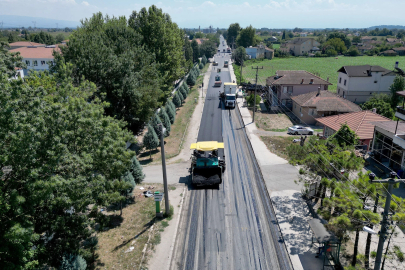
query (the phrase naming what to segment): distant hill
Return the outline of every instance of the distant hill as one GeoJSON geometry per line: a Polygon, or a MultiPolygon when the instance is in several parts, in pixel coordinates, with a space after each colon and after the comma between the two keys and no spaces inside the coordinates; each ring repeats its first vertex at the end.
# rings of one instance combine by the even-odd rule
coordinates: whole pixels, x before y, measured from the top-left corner
{"type": "Polygon", "coordinates": [[[34,27],[32,21],[36,21],[36,28],[55,28],[57,23],[59,28],[63,28],[67,27],[71,28],[75,28],[81,24],[79,22],[62,20],[58,20],[45,18],[35,17],[22,16],[8,15],[0,15],[0,19],[3,23],[3,28],[12,28],[23,27],[28,28],[29,26],[34,27]]]}
{"type": "Polygon", "coordinates": [[[377,26],[373,26],[368,28],[368,30],[374,30],[375,28],[384,29],[382,28],[393,29],[405,29],[405,26],[399,25],[381,25],[377,26]]]}

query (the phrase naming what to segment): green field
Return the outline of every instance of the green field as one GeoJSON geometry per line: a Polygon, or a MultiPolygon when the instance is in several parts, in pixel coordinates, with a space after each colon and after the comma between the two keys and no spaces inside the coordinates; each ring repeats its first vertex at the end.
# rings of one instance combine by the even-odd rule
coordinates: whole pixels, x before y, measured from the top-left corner
{"type": "Polygon", "coordinates": [[[280,44],[273,44],[273,49],[277,49],[280,48],[280,44]]]}
{"type": "Polygon", "coordinates": [[[399,61],[399,67],[405,70],[405,56],[388,57],[378,56],[366,56],[352,57],[338,56],[340,57],[315,58],[294,57],[288,58],[275,58],[271,60],[249,60],[245,62],[245,66],[243,68],[243,78],[254,83],[256,71],[252,69],[252,67],[263,66],[263,69],[259,69],[258,84],[265,84],[267,77],[275,75],[277,70],[305,70],[319,76],[326,80],[329,76],[329,80],[333,85],[329,86],[329,90],[336,90],[336,87],[338,76],[337,70],[346,65],[378,65],[388,69],[392,70],[396,61],[399,61]]]}

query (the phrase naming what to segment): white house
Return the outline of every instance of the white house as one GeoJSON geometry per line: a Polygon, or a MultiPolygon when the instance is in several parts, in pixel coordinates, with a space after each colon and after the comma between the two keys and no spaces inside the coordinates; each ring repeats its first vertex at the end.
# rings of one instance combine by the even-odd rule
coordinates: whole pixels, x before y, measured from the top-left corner
{"type": "Polygon", "coordinates": [[[249,46],[251,47],[246,48],[246,51],[247,55],[251,56],[252,59],[264,58],[265,56],[265,46],[261,45],[260,45],[256,47],[249,46]]]}
{"type": "MultiPolygon", "coordinates": [[[[375,93],[390,94],[389,88],[392,84],[398,72],[386,69],[380,66],[363,65],[361,66],[344,66],[338,70],[337,94],[342,97],[356,103],[364,103],[375,93]]],[[[398,68],[398,61],[396,64],[396,68],[398,68]]]]}
{"type": "Polygon", "coordinates": [[[53,46],[41,47],[23,47],[11,50],[9,52],[19,52],[23,58],[23,62],[27,65],[27,68],[23,70],[25,75],[27,75],[29,70],[34,70],[38,71],[49,70],[49,63],[54,61],[53,51],[59,51],[59,48],[53,44],[53,46]]]}

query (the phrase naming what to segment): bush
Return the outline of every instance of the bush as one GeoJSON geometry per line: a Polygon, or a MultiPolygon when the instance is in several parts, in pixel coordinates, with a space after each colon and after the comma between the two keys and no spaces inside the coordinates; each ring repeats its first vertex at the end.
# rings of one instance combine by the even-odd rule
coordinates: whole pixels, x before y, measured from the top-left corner
{"type": "Polygon", "coordinates": [[[145,173],[144,175],[142,167],[140,164],[136,156],[134,155],[131,160],[131,162],[130,171],[133,177],[136,184],[140,184],[143,180],[145,177],[145,173]]]}
{"type": "Polygon", "coordinates": [[[145,135],[143,139],[143,143],[144,147],[148,150],[156,149],[157,148],[159,144],[159,140],[152,126],[149,123],[148,127],[148,131],[145,135]]]}
{"type": "Polygon", "coordinates": [[[176,108],[181,107],[182,103],[182,100],[180,98],[178,94],[178,92],[176,92],[173,98],[173,102],[176,107],[176,108]]]}
{"type": "Polygon", "coordinates": [[[180,87],[178,92],[182,95],[184,101],[187,97],[187,92],[184,87],[180,87]]]}
{"type": "Polygon", "coordinates": [[[187,84],[184,84],[183,82],[183,86],[187,93],[188,95],[190,91],[190,89],[187,84]]]}
{"type": "Polygon", "coordinates": [[[204,67],[204,64],[202,62],[199,66],[199,68],[201,71],[204,67]]]}
{"type": "Polygon", "coordinates": [[[160,129],[160,124],[162,124],[162,122],[158,114],[156,113],[155,113],[152,119],[151,124],[155,132],[159,139],[160,137],[161,132],[160,129]]]}
{"type": "Polygon", "coordinates": [[[170,107],[174,113],[175,115],[176,113],[176,107],[174,103],[173,104],[172,100],[169,100],[167,103],[170,107]]]}
{"type": "Polygon", "coordinates": [[[187,84],[193,86],[195,85],[196,79],[196,74],[195,76],[193,72],[191,72],[188,77],[187,80],[187,84]]]}
{"type": "MultiPolygon", "coordinates": [[[[247,104],[248,102],[249,107],[253,107],[254,105],[254,97],[255,95],[253,94],[252,94],[246,97],[247,104]]],[[[259,105],[261,100],[260,95],[256,95],[256,101],[256,105],[259,105]]]]}
{"type": "Polygon", "coordinates": [[[63,256],[61,264],[59,268],[59,270],[84,270],[87,268],[87,264],[86,261],[79,255],[67,254],[63,256]]]}

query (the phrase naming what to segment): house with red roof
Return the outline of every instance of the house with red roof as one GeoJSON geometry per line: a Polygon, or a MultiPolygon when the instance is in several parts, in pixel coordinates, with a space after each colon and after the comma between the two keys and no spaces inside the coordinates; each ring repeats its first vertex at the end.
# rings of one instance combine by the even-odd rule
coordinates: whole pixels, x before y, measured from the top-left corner
{"type": "Polygon", "coordinates": [[[293,107],[292,111],[295,116],[299,119],[301,123],[312,125],[316,124],[318,118],[328,116],[341,114],[346,113],[355,112],[359,112],[362,110],[359,106],[328,91],[318,88],[318,92],[311,92],[304,94],[296,96],[291,97],[293,103],[293,107]]]}
{"type": "Polygon", "coordinates": [[[23,61],[28,66],[24,70],[24,74],[27,75],[29,70],[34,70],[38,71],[49,70],[49,64],[54,61],[53,51],[59,52],[60,50],[58,46],[52,45],[51,46],[41,47],[23,47],[15,49],[10,50],[9,52],[18,52],[23,57],[23,61]]]}
{"type": "Polygon", "coordinates": [[[367,150],[369,149],[374,133],[374,129],[375,125],[371,122],[388,122],[392,120],[380,115],[375,112],[366,110],[367,111],[363,111],[341,114],[326,117],[316,118],[318,125],[324,126],[323,133],[325,137],[329,137],[339,130],[342,125],[347,124],[351,130],[355,132],[359,138],[360,143],[359,144],[363,145],[367,145],[367,150]]]}
{"type": "Polygon", "coordinates": [[[27,41],[17,41],[19,42],[14,42],[9,44],[10,48],[10,50],[17,49],[23,47],[44,47],[47,45],[38,43],[27,41]]]}

